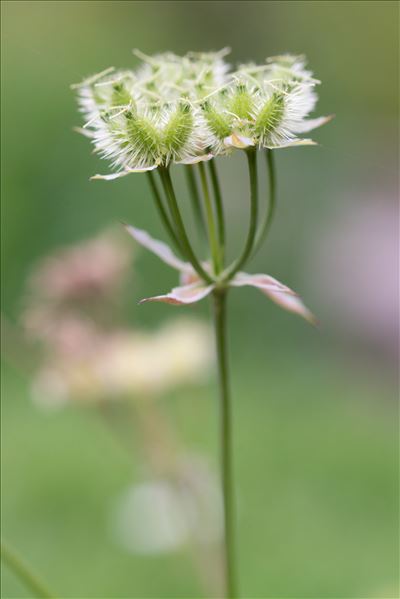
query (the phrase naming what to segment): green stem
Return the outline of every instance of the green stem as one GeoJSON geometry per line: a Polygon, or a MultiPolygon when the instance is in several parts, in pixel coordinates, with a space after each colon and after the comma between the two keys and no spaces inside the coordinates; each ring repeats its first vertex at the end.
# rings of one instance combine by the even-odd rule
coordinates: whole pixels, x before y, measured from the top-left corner
{"type": "Polygon", "coordinates": [[[182,249],[177,236],[167,214],[160,194],[155,181],[154,174],[151,172],[146,172],[151,190],[152,191],[156,206],[159,212],[162,222],[174,245],[179,252],[182,253],[182,249]]]}
{"type": "Polygon", "coordinates": [[[269,203],[264,222],[257,233],[253,249],[253,254],[257,251],[266,237],[271,225],[275,211],[276,205],[276,172],[273,154],[273,150],[267,149],[266,152],[266,160],[268,172],[269,182],[268,186],[269,190],[269,203]]]}
{"type": "Polygon", "coordinates": [[[235,562],[235,529],[233,483],[232,448],[232,421],[228,374],[227,350],[226,315],[226,289],[218,289],[213,292],[214,304],[214,317],[217,355],[219,382],[220,406],[220,431],[221,453],[221,467],[224,513],[224,552],[225,590],[227,599],[233,599],[237,598],[235,562]]]}
{"type": "Polygon", "coordinates": [[[206,228],[202,211],[200,197],[196,181],[194,169],[194,165],[185,165],[185,171],[187,183],[189,190],[194,214],[197,221],[203,234],[206,235],[206,228]]]}
{"type": "Polygon", "coordinates": [[[159,167],[159,171],[161,179],[168,201],[172,217],[174,221],[181,246],[194,269],[203,280],[210,284],[214,282],[210,275],[205,271],[195,255],[188,238],[180,212],[170,176],[169,169],[165,167],[159,167]]]}
{"type": "Polygon", "coordinates": [[[244,249],[241,256],[229,267],[224,271],[222,281],[227,281],[233,278],[234,276],[246,262],[252,252],[256,230],[258,211],[258,190],[257,167],[257,157],[255,149],[250,149],[246,151],[248,163],[250,186],[250,221],[248,234],[244,249]]]}
{"type": "Polygon", "coordinates": [[[204,163],[200,161],[199,165],[199,169],[201,182],[205,205],[207,221],[209,242],[213,261],[214,270],[217,275],[220,271],[220,252],[217,237],[214,217],[210,195],[204,163]]]}
{"type": "Polygon", "coordinates": [[[218,236],[219,236],[220,254],[222,264],[224,260],[225,248],[225,227],[223,207],[222,196],[215,161],[216,160],[212,159],[208,162],[210,172],[214,195],[217,218],[218,236]]]}
{"type": "Polygon", "coordinates": [[[26,587],[30,589],[35,596],[45,599],[51,599],[55,597],[37,577],[32,571],[29,566],[26,565],[17,554],[2,542],[1,545],[1,558],[17,576],[20,579],[25,583],[26,587]]]}

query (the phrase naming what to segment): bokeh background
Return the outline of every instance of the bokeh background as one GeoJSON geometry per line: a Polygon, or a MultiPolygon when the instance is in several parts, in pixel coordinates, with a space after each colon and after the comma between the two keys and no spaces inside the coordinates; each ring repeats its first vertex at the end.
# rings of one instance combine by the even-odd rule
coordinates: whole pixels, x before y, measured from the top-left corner
{"type": "MultiPolygon", "coordinates": [[[[134,46],[149,54],[162,51],[214,50],[230,45],[232,61],[262,60],[282,52],[305,53],[321,84],[318,114],[336,113],[334,121],[314,134],[321,146],[277,151],[278,213],[268,241],[249,269],[273,274],[299,292],[322,321],[319,331],[281,310],[250,288],[230,294],[230,355],[233,380],[240,578],[241,596],[265,598],[393,598],[398,596],[398,470],[397,365],[398,251],[397,172],[398,4],[394,2],[169,2],[16,2],[2,2],[3,217],[2,222],[3,329],[3,535],[61,597],[206,597],[184,549],[144,557],[125,550],[110,533],[109,511],[115,499],[141,472],[140,454],[126,455],[91,411],[71,406],[47,414],[32,402],[28,367],[35,357],[21,351],[15,337],[27,277],[36,261],[55,249],[86,239],[121,219],[150,230],[155,237],[164,237],[143,176],[132,176],[113,183],[88,181],[91,174],[108,170],[92,153],[88,142],[71,129],[81,123],[69,85],[108,66],[131,67],[137,62],[130,52],[134,46]]],[[[212,370],[204,386],[179,388],[162,401],[185,449],[204,455],[215,471],[218,466],[216,384],[212,370]]],[[[173,307],[161,305],[136,306],[138,298],[171,288],[176,276],[149,254],[137,252],[134,279],[127,297],[129,322],[151,331],[171,316],[181,315],[173,307]]],[[[241,245],[248,211],[243,165],[239,158],[221,161],[232,252],[241,245]]],[[[5,566],[2,579],[4,597],[28,597],[29,593],[5,566]]],[[[208,305],[189,307],[190,314],[207,320],[208,305]]]]}

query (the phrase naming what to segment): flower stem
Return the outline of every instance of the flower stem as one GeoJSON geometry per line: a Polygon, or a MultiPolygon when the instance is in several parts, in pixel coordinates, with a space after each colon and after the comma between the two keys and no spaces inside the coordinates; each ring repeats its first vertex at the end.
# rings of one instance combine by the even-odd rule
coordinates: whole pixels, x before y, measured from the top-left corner
{"type": "Polygon", "coordinates": [[[257,166],[257,157],[255,149],[247,149],[246,153],[248,164],[250,187],[250,221],[247,239],[241,256],[229,267],[224,271],[222,279],[223,282],[227,281],[233,278],[250,256],[252,251],[256,232],[258,209],[258,189],[257,166]]]}
{"type": "Polygon", "coordinates": [[[18,555],[3,542],[1,542],[1,558],[17,576],[20,579],[25,583],[26,587],[30,589],[35,596],[45,599],[51,599],[55,597],[37,577],[18,555]]]}
{"type": "Polygon", "coordinates": [[[220,270],[220,250],[217,237],[214,217],[209,190],[205,168],[203,163],[200,161],[199,166],[200,176],[206,212],[208,231],[209,241],[215,274],[218,274],[220,270]]]}
{"type": "Polygon", "coordinates": [[[226,308],[226,300],[227,290],[219,288],[213,292],[214,306],[214,318],[219,379],[220,407],[220,431],[221,453],[221,467],[224,513],[224,563],[226,594],[227,599],[235,599],[237,595],[236,586],[235,553],[234,540],[235,532],[232,453],[232,428],[231,407],[229,387],[227,355],[226,308]]]}
{"type": "Polygon", "coordinates": [[[197,221],[200,229],[203,235],[206,235],[206,228],[202,211],[200,197],[196,181],[194,169],[194,165],[185,165],[185,171],[187,183],[189,190],[194,214],[197,221]]]}
{"type": "Polygon", "coordinates": [[[168,168],[163,167],[159,167],[159,171],[161,179],[168,201],[172,217],[175,224],[179,240],[188,260],[189,260],[194,269],[203,280],[210,284],[214,282],[208,273],[204,269],[198,260],[193,250],[186,232],[179,208],[168,168]]]}
{"type": "Polygon", "coordinates": [[[218,234],[219,238],[220,252],[221,264],[224,260],[225,248],[225,227],[223,206],[222,197],[215,161],[215,159],[213,159],[208,162],[211,178],[213,188],[217,219],[218,234]]]}
{"type": "Polygon", "coordinates": [[[173,243],[180,253],[182,253],[182,249],[177,236],[167,214],[160,194],[155,181],[153,172],[146,172],[147,176],[153,196],[163,224],[173,243]]]}
{"type": "Polygon", "coordinates": [[[253,254],[257,251],[264,240],[268,232],[272,222],[275,211],[276,203],[276,175],[274,158],[272,149],[266,149],[266,158],[269,180],[268,188],[269,190],[269,203],[264,222],[258,231],[255,240],[253,248],[253,254]]]}

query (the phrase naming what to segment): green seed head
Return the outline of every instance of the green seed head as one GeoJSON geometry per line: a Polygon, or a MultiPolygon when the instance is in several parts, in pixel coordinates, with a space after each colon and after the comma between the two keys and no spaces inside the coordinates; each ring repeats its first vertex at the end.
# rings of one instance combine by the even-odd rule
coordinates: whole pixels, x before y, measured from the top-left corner
{"type": "Polygon", "coordinates": [[[206,101],[201,106],[206,120],[209,127],[212,133],[218,138],[222,140],[229,136],[231,133],[231,125],[229,117],[217,111],[211,104],[212,103],[206,101]]]}
{"type": "Polygon", "coordinates": [[[257,116],[254,127],[255,132],[258,137],[262,137],[271,133],[279,124],[283,118],[284,110],[284,96],[279,93],[274,93],[268,101],[265,104],[257,116]]]}
{"type": "Polygon", "coordinates": [[[126,131],[128,140],[134,150],[143,157],[144,162],[151,161],[157,159],[161,150],[161,142],[160,135],[155,126],[145,117],[139,116],[132,111],[128,111],[124,113],[126,121],[126,131]]]}
{"type": "Polygon", "coordinates": [[[246,120],[250,118],[251,116],[254,105],[254,103],[250,93],[244,84],[238,84],[234,93],[230,100],[229,105],[229,110],[234,114],[240,119],[246,120]]]}
{"type": "Polygon", "coordinates": [[[182,102],[177,108],[170,118],[164,130],[163,139],[166,154],[171,156],[176,156],[186,145],[192,133],[194,121],[190,106],[187,102],[182,102]]]}

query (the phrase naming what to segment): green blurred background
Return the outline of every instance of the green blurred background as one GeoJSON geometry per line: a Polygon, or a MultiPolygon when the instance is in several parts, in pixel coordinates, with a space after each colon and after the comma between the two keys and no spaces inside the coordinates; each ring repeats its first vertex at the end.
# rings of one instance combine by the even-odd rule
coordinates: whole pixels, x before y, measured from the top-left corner
{"type": "MultiPolygon", "coordinates": [[[[243,598],[393,598],[398,596],[398,431],[396,382],[397,164],[398,4],[394,2],[3,2],[2,104],[3,116],[2,239],[3,313],[10,323],[17,321],[25,279],[35,261],[55,248],[83,239],[122,219],[163,236],[144,178],[134,175],[113,183],[89,182],[89,176],[109,168],[91,153],[89,143],[71,130],[81,122],[69,84],[109,66],[130,67],[137,63],[130,50],[135,47],[145,52],[207,50],[232,47],[232,61],[263,60],[266,56],[286,52],[305,53],[321,84],[318,114],[336,113],[335,121],[314,133],[320,147],[280,150],[277,156],[279,194],[277,216],[269,239],[248,270],[271,273],[298,291],[323,322],[317,331],[277,308],[253,290],[238,290],[230,296],[230,344],[234,395],[235,451],[239,527],[240,585],[243,598]]],[[[184,552],[147,558],[127,554],[109,535],[108,512],[114,497],[126,488],[140,471],[139,456],[131,462],[88,411],[69,408],[50,415],[39,411],[30,400],[29,379],[9,360],[6,338],[3,369],[3,536],[45,577],[60,597],[204,597],[184,552]]],[[[212,376],[205,389],[180,389],[164,403],[188,449],[204,453],[217,468],[215,382],[212,376]]],[[[173,273],[144,251],[136,260],[137,273],[131,299],[131,320],[151,330],[177,311],[165,305],[135,307],[139,297],[169,289],[176,281],[173,273]]],[[[220,162],[229,210],[232,254],[241,245],[248,213],[243,164],[237,157],[220,162]]],[[[3,571],[3,597],[29,597],[26,590],[6,567],[3,571]]],[[[188,309],[207,318],[207,304],[188,309]]]]}

